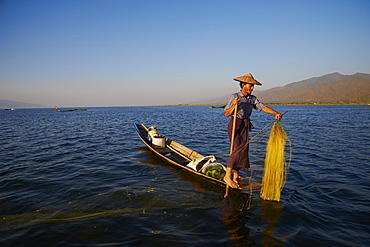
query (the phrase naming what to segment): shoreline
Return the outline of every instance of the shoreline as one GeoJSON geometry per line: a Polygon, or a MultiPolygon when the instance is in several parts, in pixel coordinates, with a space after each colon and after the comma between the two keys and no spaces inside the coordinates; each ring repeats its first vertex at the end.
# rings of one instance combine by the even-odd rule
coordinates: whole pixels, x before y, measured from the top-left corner
{"type": "MultiPolygon", "coordinates": [[[[266,105],[366,105],[370,105],[370,103],[263,103],[266,105]]],[[[227,104],[172,104],[170,105],[147,105],[147,107],[151,107],[168,106],[224,106],[227,104]]]]}
{"type": "MultiPolygon", "coordinates": [[[[222,108],[227,104],[170,104],[168,105],[151,105],[123,106],[83,106],[86,108],[93,108],[98,107],[96,108],[113,107],[158,107],[179,106],[208,106],[214,108],[222,108]]],[[[310,105],[314,106],[327,105],[357,105],[370,106],[370,103],[263,103],[266,105],[310,105]]],[[[13,109],[44,109],[53,108],[51,107],[27,107],[15,108],[15,106],[13,109]]],[[[0,107],[0,110],[6,110],[9,108],[0,107]]],[[[76,108],[74,107],[66,107],[69,108],[76,108]]]]}

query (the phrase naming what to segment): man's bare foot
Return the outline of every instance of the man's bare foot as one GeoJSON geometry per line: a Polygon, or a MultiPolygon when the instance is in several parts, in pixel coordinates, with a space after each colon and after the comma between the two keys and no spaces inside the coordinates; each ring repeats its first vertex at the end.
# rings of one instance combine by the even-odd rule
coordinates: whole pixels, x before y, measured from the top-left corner
{"type": "Polygon", "coordinates": [[[239,187],[238,183],[237,183],[230,178],[231,177],[225,176],[223,179],[227,185],[231,187],[232,188],[237,188],[239,187]]]}

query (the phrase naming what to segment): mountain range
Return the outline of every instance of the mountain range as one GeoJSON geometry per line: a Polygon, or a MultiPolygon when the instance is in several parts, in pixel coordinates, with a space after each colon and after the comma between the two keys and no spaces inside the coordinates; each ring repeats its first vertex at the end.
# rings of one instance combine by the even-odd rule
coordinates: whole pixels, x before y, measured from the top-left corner
{"type": "MultiPolygon", "coordinates": [[[[291,83],[281,87],[275,87],[264,91],[254,90],[253,94],[257,96],[261,102],[267,103],[292,104],[317,104],[321,103],[338,104],[370,104],[370,74],[361,73],[357,73],[353,75],[343,75],[339,73],[333,73],[325,75],[291,83]]],[[[43,108],[43,105],[26,103],[0,99],[0,109],[9,108],[43,108]]],[[[229,94],[221,97],[188,103],[191,104],[226,104],[229,94]]]]}
{"type": "MultiPolygon", "coordinates": [[[[291,83],[281,87],[275,87],[264,91],[254,90],[253,94],[257,96],[261,102],[267,103],[294,104],[317,104],[321,103],[340,104],[370,104],[370,74],[361,73],[357,73],[353,75],[343,75],[339,73],[333,73],[325,75],[291,83]]],[[[229,95],[223,96],[224,97],[210,99],[201,103],[216,104],[225,104],[229,95]]]]}
{"type": "Polygon", "coordinates": [[[34,104],[22,102],[19,102],[7,100],[1,100],[0,98],[0,109],[18,108],[44,108],[45,106],[38,104],[34,104]]]}

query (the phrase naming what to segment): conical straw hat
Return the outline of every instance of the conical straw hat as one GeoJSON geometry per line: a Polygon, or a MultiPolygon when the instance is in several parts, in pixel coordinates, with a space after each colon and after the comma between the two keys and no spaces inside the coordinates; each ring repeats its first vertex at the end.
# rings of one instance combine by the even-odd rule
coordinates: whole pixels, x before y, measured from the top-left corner
{"type": "Polygon", "coordinates": [[[244,82],[249,84],[262,85],[261,83],[254,79],[254,77],[249,72],[249,74],[235,78],[233,79],[240,82],[244,82]]]}

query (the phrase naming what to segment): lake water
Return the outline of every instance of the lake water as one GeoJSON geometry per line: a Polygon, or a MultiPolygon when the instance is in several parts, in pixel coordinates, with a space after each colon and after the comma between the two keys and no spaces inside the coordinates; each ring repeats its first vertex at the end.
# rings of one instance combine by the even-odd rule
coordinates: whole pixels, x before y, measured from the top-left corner
{"type": "MultiPolygon", "coordinates": [[[[370,217],[370,158],[369,154],[370,134],[369,128],[370,110],[367,106],[272,106],[278,111],[287,113],[282,120],[282,124],[291,141],[292,153],[288,178],[279,202],[262,201],[259,197],[259,190],[251,194],[236,192],[228,199],[223,199],[223,188],[215,188],[169,165],[151,153],[140,140],[134,130],[133,123],[142,123],[148,126],[155,125],[160,133],[191,148],[204,155],[215,155],[220,162],[226,163],[229,144],[226,129],[228,119],[223,116],[223,109],[200,106],[175,106],[171,107],[130,107],[90,108],[84,112],[55,112],[51,109],[17,109],[13,111],[0,111],[0,165],[0,246],[343,246],[368,246],[370,239],[369,223],[370,217]]],[[[251,176],[256,183],[261,181],[268,129],[252,142],[250,147],[251,171],[245,176],[251,176]]],[[[253,136],[274,119],[272,114],[253,112],[252,122],[256,128],[249,134],[253,136]]]]}

